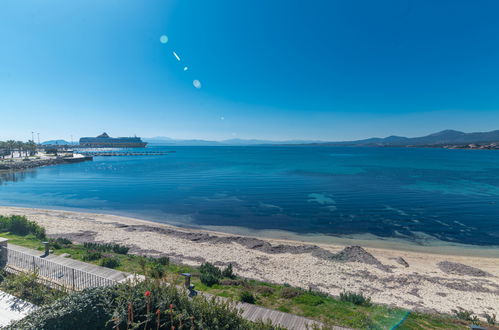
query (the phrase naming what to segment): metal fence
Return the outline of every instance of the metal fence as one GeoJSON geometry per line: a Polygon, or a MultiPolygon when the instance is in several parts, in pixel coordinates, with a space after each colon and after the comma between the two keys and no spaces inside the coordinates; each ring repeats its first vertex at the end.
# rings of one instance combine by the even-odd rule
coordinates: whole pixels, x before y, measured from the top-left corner
{"type": "Polygon", "coordinates": [[[74,291],[78,291],[87,288],[113,285],[117,283],[116,281],[77,269],[59,264],[44,258],[34,256],[7,248],[7,266],[10,266],[26,272],[36,272],[39,277],[45,281],[49,281],[74,291]]]}

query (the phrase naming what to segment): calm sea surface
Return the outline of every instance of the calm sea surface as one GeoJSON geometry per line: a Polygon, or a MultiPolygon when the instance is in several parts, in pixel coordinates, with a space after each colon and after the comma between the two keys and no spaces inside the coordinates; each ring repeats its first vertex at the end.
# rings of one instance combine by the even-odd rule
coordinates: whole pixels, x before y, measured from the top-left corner
{"type": "Polygon", "coordinates": [[[363,234],[370,234],[383,238],[398,238],[422,244],[433,239],[454,243],[481,245],[499,245],[499,151],[389,148],[306,147],[153,147],[148,150],[172,150],[177,152],[163,156],[117,157],[96,157],[93,162],[46,167],[14,174],[0,175],[0,204],[46,208],[81,209],[137,216],[161,222],[208,228],[240,227],[255,230],[282,230],[296,234],[315,234],[347,237],[363,234]]]}

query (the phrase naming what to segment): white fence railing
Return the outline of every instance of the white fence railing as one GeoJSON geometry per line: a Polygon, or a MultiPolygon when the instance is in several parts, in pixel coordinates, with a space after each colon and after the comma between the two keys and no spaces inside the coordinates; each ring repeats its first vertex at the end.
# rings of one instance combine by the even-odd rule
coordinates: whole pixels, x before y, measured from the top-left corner
{"type": "Polygon", "coordinates": [[[7,266],[11,266],[26,272],[36,272],[40,278],[47,280],[71,290],[76,291],[82,290],[87,288],[113,285],[117,283],[116,281],[91,273],[56,263],[50,260],[7,248],[7,266]]]}

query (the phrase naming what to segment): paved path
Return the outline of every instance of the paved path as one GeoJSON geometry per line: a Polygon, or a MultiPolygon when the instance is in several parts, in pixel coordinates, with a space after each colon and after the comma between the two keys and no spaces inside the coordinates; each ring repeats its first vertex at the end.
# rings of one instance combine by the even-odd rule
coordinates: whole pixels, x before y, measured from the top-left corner
{"type": "Polygon", "coordinates": [[[18,320],[24,317],[37,307],[30,303],[13,296],[2,291],[0,291],[0,327],[8,325],[11,321],[18,320]]]}

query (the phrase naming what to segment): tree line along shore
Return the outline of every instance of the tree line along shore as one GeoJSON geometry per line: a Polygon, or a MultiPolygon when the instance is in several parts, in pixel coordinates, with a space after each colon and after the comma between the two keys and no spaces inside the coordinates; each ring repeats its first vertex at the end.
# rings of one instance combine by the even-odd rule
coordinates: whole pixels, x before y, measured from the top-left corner
{"type": "Polygon", "coordinates": [[[56,151],[58,150],[41,150],[40,146],[31,140],[27,142],[11,140],[6,141],[0,141],[0,170],[22,170],[30,168],[67,163],[83,161],[92,159],[92,157],[85,157],[80,155],[76,155],[71,151],[67,151],[61,154],[56,151]]]}

